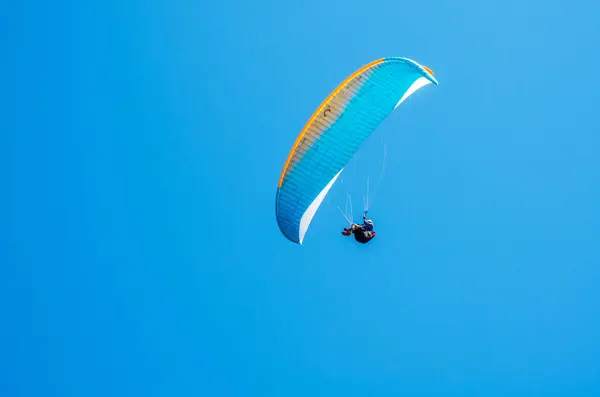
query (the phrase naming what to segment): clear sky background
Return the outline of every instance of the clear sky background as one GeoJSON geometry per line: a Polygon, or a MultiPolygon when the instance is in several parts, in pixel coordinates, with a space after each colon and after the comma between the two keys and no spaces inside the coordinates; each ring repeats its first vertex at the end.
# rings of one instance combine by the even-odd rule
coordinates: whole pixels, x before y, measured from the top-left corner
{"type": "Polygon", "coordinates": [[[74,396],[412,396],[600,396],[600,198],[598,50],[600,3],[592,1],[293,1],[115,1],[6,1],[0,8],[2,47],[0,162],[0,396],[74,396]],[[280,235],[274,215],[276,186],[284,162],[298,133],[317,106],[345,77],[364,64],[384,56],[406,56],[432,68],[441,85],[423,88],[386,120],[357,155],[316,216],[301,248],[280,235]],[[388,151],[385,176],[370,212],[379,236],[365,247],[339,234],[345,222],[336,207],[351,190],[357,215],[367,175],[377,179],[385,143],[388,151]]]}

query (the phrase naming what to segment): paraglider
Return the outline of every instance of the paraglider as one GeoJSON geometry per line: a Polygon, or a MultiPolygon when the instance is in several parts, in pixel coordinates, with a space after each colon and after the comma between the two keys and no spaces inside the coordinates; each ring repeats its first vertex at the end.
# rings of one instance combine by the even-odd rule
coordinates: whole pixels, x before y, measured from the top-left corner
{"type": "Polygon", "coordinates": [[[346,236],[354,235],[356,241],[360,243],[365,244],[372,240],[376,236],[376,232],[374,230],[374,225],[372,220],[366,220],[366,212],[363,216],[363,224],[356,224],[352,223],[350,228],[344,228],[343,235],[346,236]]]}
{"type": "MultiPolygon", "coordinates": [[[[310,224],[322,202],[354,154],[383,120],[411,95],[419,89],[429,84],[438,84],[431,70],[408,58],[390,57],[376,60],[358,69],[344,80],[325,100],[314,113],[298,136],[286,160],[277,186],[276,203],[276,217],[279,228],[285,237],[295,243],[302,244],[310,224]]],[[[350,233],[357,237],[357,231],[362,230],[354,226],[355,231],[350,233]]]]}

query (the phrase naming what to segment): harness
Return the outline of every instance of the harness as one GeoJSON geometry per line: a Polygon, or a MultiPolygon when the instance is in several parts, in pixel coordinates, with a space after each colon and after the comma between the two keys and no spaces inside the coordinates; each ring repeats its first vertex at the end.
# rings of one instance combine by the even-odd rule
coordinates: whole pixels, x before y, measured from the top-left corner
{"type": "Polygon", "coordinates": [[[356,241],[363,244],[367,243],[372,239],[375,237],[376,233],[375,231],[370,231],[366,230],[363,228],[360,229],[362,230],[354,232],[354,236],[356,241]]]}

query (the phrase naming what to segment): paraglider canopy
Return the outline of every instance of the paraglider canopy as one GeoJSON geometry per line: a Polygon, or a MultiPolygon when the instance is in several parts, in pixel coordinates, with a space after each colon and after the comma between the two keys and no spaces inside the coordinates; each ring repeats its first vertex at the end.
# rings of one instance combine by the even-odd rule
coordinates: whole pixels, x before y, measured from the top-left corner
{"type": "Polygon", "coordinates": [[[323,200],[349,161],[362,144],[389,114],[417,90],[430,83],[438,84],[431,70],[407,58],[391,57],[376,60],[360,68],[345,79],[325,100],[316,110],[298,136],[285,162],[278,184],[276,199],[276,216],[279,228],[286,238],[301,245],[312,220],[323,200]]]}

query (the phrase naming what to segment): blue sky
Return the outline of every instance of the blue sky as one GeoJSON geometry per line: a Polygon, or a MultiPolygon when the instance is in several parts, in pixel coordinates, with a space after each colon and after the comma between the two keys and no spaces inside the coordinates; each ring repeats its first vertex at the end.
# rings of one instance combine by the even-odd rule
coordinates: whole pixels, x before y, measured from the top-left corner
{"type": "Polygon", "coordinates": [[[14,2],[2,6],[3,104],[0,158],[3,193],[0,197],[0,395],[5,396],[402,396],[597,396],[600,392],[600,282],[598,120],[599,85],[594,72],[600,65],[597,48],[599,5],[594,2],[371,1],[223,2],[174,1],[14,2]],[[280,235],[274,215],[276,184],[288,151],[307,119],[332,89],[358,67],[384,56],[407,56],[433,69],[441,85],[421,90],[386,120],[358,154],[317,215],[301,248],[280,235]],[[345,223],[336,207],[351,190],[357,214],[367,174],[376,179],[385,143],[387,150],[386,174],[370,212],[379,236],[364,247],[339,234],[345,223]]]}

